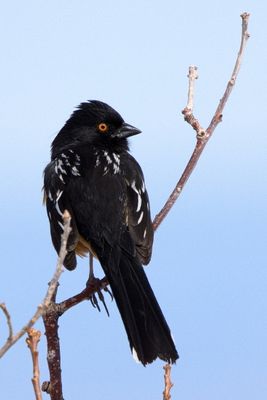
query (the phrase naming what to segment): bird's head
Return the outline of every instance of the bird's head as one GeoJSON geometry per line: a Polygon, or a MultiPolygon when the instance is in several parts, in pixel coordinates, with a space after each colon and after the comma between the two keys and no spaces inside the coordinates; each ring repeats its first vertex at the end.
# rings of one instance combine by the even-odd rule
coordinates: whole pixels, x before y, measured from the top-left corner
{"type": "Polygon", "coordinates": [[[52,143],[52,157],[68,147],[84,145],[97,145],[104,148],[107,147],[119,146],[127,149],[127,138],[140,133],[140,130],[124,122],[124,121],[120,114],[107,104],[96,100],[81,103],[68,120],[58,134],[52,143]]]}

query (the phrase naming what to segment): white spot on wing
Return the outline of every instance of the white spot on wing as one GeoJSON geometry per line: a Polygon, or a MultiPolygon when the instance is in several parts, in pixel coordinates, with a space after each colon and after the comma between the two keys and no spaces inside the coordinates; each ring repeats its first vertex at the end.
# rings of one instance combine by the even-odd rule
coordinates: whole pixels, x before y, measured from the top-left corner
{"type": "Polygon", "coordinates": [[[76,166],[73,166],[72,169],[72,174],[75,176],[80,176],[80,174],[76,166]]]}
{"type": "Polygon", "coordinates": [[[58,202],[56,202],[55,205],[55,207],[58,213],[62,218],[63,216],[63,214],[61,210],[60,209],[58,202]]]}
{"type": "Polygon", "coordinates": [[[109,155],[106,155],[106,159],[109,165],[110,164],[112,163],[112,160],[109,155]]]}
{"type": "Polygon", "coordinates": [[[118,154],[114,153],[112,153],[114,160],[119,166],[120,164],[120,156],[118,154]]]}
{"type": "Polygon", "coordinates": [[[105,166],[103,176],[107,174],[108,170],[107,166],[105,166]]]}
{"type": "Polygon", "coordinates": [[[113,166],[114,174],[116,174],[120,172],[120,168],[118,164],[114,163],[113,162],[113,166]]]}
{"type": "Polygon", "coordinates": [[[142,211],[138,220],[137,223],[138,224],[142,221],[143,217],[143,213],[144,215],[143,211],[142,211]]]}
{"type": "Polygon", "coordinates": [[[65,185],[65,182],[63,178],[62,174],[61,175],[60,173],[59,178],[65,185]]]}
{"type": "Polygon", "coordinates": [[[143,180],[142,181],[142,188],[141,189],[144,194],[145,191],[145,184],[143,180]]]}
{"type": "Polygon", "coordinates": [[[52,195],[50,191],[48,191],[48,197],[50,201],[53,201],[53,199],[52,195]]]}
{"type": "Polygon", "coordinates": [[[139,192],[136,187],[136,184],[135,179],[131,184],[132,189],[136,192],[138,197],[137,200],[137,208],[136,210],[137,212],[140,211],[141,206],[142,202],[142,199],[139,192]]]}
{"type": "Polygon", "coordinates": [[[67,174],[66,170],[63,167],[64,164],[63,163],[62,159],[58,158],[56,161],[55,167],[55,171],[58,175],[59,171],[64,174],[67,174]]]}
{"type": "Polygon", "coordinates": [[[96,164],[95,162],[95,167],[98,167],[100,164],[100,158],[98,154],[97,153],[96,164]]]}
{"type": "Polygon", "coordinates": [[[145,238],[147,233],[147,229],[145,229],[143,236],[144,240],[145,238]]]}
{"type": "Polygon", "coordinates": [[[62,230],[63,232],[64,230],[64,225],[59,221],[58,220],[58,224],[62,230]]]}
{"type": "Polygon", "coordinates": [[[139,212],[141,208],[142,203],[142,199],[139,193],[138,194],[138,200],[137,207],[136,211],[139,212]]]}
{"type": "Polygon", "coordinates": [[[63,191],[58,190],[56,194],[57,198],[56,197],[56,202],[58,202],[63,192],[63,191]]]}

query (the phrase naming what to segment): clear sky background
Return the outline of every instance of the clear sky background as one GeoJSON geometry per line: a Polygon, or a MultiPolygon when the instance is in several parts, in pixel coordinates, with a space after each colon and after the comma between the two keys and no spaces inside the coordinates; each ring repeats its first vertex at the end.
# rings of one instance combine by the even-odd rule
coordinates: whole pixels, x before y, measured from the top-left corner
{"type": "MultiPolygon", "coordinates": [[[[131,139],[131,151],[143,168],[150,197],[153,215],[158,212],[181,174],[195,145],[195,134],[183,120],[181,113],[187,98],[187,71],[190,64],[199,66],[199,77],[196,88],[195,113],[204,127],[208,125],[232,71],[240,40],[241,12],[251,12],[249,31],[251,35],[237,84],[224,112],[223,123],[219,125],[177,203],[156,234],[153,258],[146,271],[174,335],[180,357],[172,372],[173,387],[172,398],[183,400],[267,399],[267,320],[266,205],[267,193],[266,170],[267,141],[266,122],[266,1],[207,1],[91,1],[87,0],[55,1],[16,1],[2,2],[0,19],[1,63],[1,116],[0,121],[1,143],[0,227],[1,261],[0,301],[5,301],[11,313],[15,330],[19,329],[30,317],[43,297],[56,265],[56,255],[51,243],[46,213],[41,203],[42,172],[50,156],[50,143],[77,104],[88,99],[100,99],[110,104],[120,112],[126,121],[142,129],[143,134],[131,139]]],[[[87,301],[60,318],[64,399],[123,400],[153,400],[162,398],[163,382],[163,363],[159,361],[145,368],[133,361],[115,303],[107,299],[111,317],[98,313],[87,301]]],[[[5,399],[34,399],[31,385],[32,364],[24,338],[0,360],[0,398],[5,399]]],[[[87,260],[82,260],[76,271],[63,273],[58,299],[69,297],[82,289],[87,278],[87,260]]],[[[42,381],[47,379],[45,336],[41,338],[40,349],[42,381]]],[[[0,315],[0,339],[3,343],[7,335],[5,321],[0,315]]],[[[35,326],[44,332],[41,321],[35,326]]],[[[99,267],[98,277],[104,276],[99,267]]]]}

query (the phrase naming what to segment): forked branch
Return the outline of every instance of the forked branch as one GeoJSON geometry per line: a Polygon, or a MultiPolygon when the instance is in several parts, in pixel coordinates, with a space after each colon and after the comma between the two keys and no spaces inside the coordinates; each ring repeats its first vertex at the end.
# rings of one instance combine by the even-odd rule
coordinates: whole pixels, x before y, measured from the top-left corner
{"type": "Polygon", "coordinates": [[[227,85],[224,93],[219,103],[212,119],[207,129],[203,129],[198,121],[193,114],[194,84],[197,77],[197,67],[189,67],[189,81],[188,100],[187,105],[182,112],[186,121],[188,122],[197,133],[197,141],[194,149],[189,161],[182,174],[182,175],[161,211],[156,215],[153,222],[154,230],[156,230],[168,213],[181,193],[186,183],[194,169],[208,141],[213,133],[219,122],[222,122],[222,114],[227,101],[230,95],[237,78],[240,68],[246,44],[249,37],[248,28],[249,14],[245,12],[246,13],[241,14],[242,21],[241,42],[234,68],[230,79],[227,85]]]}
{"type": "Polygon", "coordinates": [[[3,307],[1,307],[7,317],[7,322],[9,326],[9,336],[5,343],[0,349],[0,358],[7,352],[9,348],[15,344],[36,322],[45,311],[47,307],[50,303],[58,283],[58,281],[63,271],[63,262],[67,252],[66,248],[68,237],[70,233],[70,214],[66,210],[63,215],[64,223],[64,231],[62,237],[61,247],[57,263],[56,269],[53,276],[51,280],[46,294],[41,304],[38,306],[36,311],[30,320],[26,324],[25,326],[14,335],[13,334],[10,315],[4,311],[3,307]]]}

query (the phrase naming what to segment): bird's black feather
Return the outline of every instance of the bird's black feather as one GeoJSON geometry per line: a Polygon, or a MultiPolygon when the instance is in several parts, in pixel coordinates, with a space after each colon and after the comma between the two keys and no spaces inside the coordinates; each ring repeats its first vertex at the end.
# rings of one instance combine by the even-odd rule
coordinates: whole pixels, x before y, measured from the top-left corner
{"type": "Polygon", "coordinates": [[[71,215],[72,231],[67,244],[68,253],[64,261],[65,267],[71,270],[76,267],[76,254],[83,255],[85,251],[91,251],[99,260],[110,284],[127,333],[131,349],[144,365],[160,358],[168,362],[175,362],[178,356],[169,328],[147,279],[142,264],[146,264],[150,261],[153,241],[153,231],[150,214],[149,201],[141,168],[136,161],[128,152],[128,145],[126,137],[139,132],[136,128],[126,124],[118,113],[106,104],[98,101],[91,101],[81,104],[66,123],[52,143],[52,156],[44,174],[44,189],[52,239],[55,249],[59,253],[61,233],[63,229],[62,220],[63,211],[67,209],[71,215]],[[99,124],[105,124],[105,134],[99,130],[99,124]]]}

